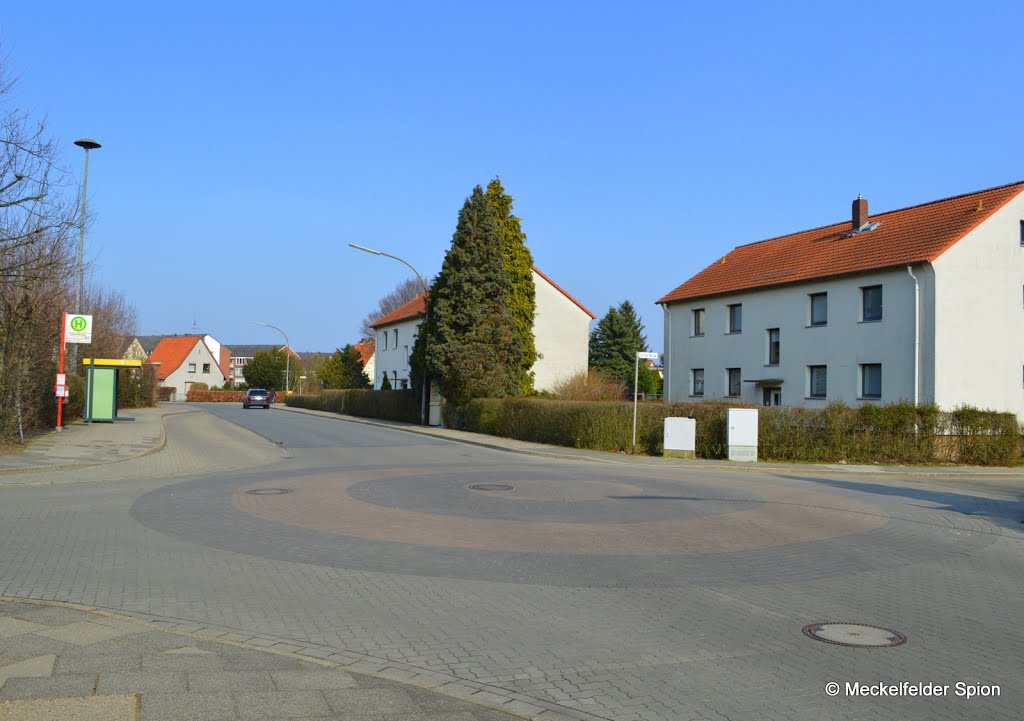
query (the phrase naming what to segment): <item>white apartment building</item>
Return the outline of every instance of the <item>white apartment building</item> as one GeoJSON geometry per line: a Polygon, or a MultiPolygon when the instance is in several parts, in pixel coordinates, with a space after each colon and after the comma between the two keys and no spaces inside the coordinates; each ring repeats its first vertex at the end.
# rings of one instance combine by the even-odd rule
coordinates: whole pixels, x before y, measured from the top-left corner
{"type": "MultiPolygon", "coordinates": [[[[541,271],[534,266],[532,274],[535,290],[534,342],[540,357],[531,369],[534,374],[534,387],[538,390],[552,390],[559,381],[588,370],[589,325],[595,315],[541,271]]],[[[380,389],[386,373],[392,389],[410,388],[410,355],[425,313],[424,295],[420,295],[372,324],[375,331],[374,373],[372,377],[374,389],[380,389]]]]}
{"type": "Polygon", "coordinates": [[[819,407],[836,400],[848,403],[912,401],[936,404],[947,410],[963,404],[1016,413],[1024,421],[1024,181],[870,216],[866,199],[854,200],[851,221],[740,246],[660,299],[665,319],[665,400],[733,399],[750,403],[819,407]]]}

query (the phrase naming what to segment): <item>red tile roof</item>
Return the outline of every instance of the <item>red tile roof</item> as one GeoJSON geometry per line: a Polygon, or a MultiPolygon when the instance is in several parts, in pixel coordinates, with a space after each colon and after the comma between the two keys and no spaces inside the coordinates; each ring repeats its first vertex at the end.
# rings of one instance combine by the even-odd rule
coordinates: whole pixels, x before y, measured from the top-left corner
{"type": "Polygon", "coordinates": [[[411,300],[374,322],[370,327],[374,328],[399,322],[405,320],[425,315],[426,306],[424,293],[420,293],[411,300]]]}
{"type": "Polygon", "coordinates": [[[156,378],[163,380],[177,369],[188,356],[197,343],[203,343],[203,338],[199,336],[171,336],[162,338],[148,357],[147,362],[160,364],[156,369],[156,378]]]}
{"type": "Polygon", "coordinates": [[[374,355],[375,349],[375,339],[365,339],[358,342],[355,347],[360,356],[360,360],[364,367],[374,355]]]}
{"type": "Polygon", "coordinates": [[[661,298],[658,303],[688,299],[922,262],[932,262],[1001,207],[1024,190],[1024,180],[1011,184],[869,216],[869,221],[881,223],[873,230],[850,235],[851,223],[849,219],[840,223],[740,246],[661,298]]]}
{"type": "Polygon", "coordinates": [[[533,271],[539,275],[581,309],[589,315],[594,320],[597,317],[592,312],[576,299],[535,266],[533,266],[533,271]]]}

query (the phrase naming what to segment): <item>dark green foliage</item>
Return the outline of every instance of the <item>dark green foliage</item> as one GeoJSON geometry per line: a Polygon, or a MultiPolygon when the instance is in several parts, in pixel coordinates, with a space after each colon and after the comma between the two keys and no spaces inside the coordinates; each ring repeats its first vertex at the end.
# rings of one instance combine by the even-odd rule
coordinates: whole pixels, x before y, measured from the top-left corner
{"type": "Polygon", "coordinates": [[[364,372],[360,354],[353,345],[349,344],[339,349],[322,361],[320,376],[325,388],[336,389],[368,389],[372,386],[364,372]]]}
{"type": "Polygon", "coordinates": [[[382,381],[380,390],[385,391],[392,390],[392,386],[389,378],[386,372],[383,372],[382,377],[382,381]]]}
{"type": "Polygon", "coordinates": [[[644,326],[638,317],[630,301],[625,300],[616,308],[612,306],[591,332],[589,348],[589,364],[607,377],[627,384],[627,394],[632,395],[635,373],[639,379],[638,390],[645,393],[654,393],[657,385],[655,380],[651,378],[648,369],[641,367],[638,374],[635,367],[636,353],[648,350],[644,326]]]}
{"type": "MultiPolygon", "coordinates": [[[[964,407],[945,414],[933,405],[917,406],[903,402],[884,406],[869,404],[853,408],[837,403],[822,409],[783,407],[759,408],[759,458],[763,460],[809,462],[900,463],[927,464],[950,462],[983,465],[1015,465],[1021,458],[1021,431],[1013,414],[964,407]]],[[[532,399],[480,399],[472,401],[460,416],[447,416],[446,423],[467,430],[523,440],[577,448],[629,452],[631,443],[632,403],[615,401],[556,401],[532,399]]],[[[641,403],[637,415],[637,448],[652,456],[662,453],[664,419],[673,415],[697,418],[696,456],[711,459],[727,457],[727,409],[744,405],[702,402],[673,404],[641,403]]]]}
{"type": "Polygon", "coordinates": [[[514,396],[522,393],[522,345],[507,303],[511,287],[509,273],[504,267],[501,238],[492,207],[478,185],[462,207],[450,248],[431,291],[428,314],[420,329],[413,354],[414,377],[418,382],[424,366],[433,382],[437,383],[443,398],[461,408],[473,398],[514,396]]]}
{"type": "Polygon", "coordinates": [[[531,369],[538,357],[535,344],[533,329],[536,310],[532,255],[526,244],[526,236],[521,227],[520,219],[512,214],[513,198],[506,193],[499,179],[495,178],[489,182],[485,195],[493,211],[502,247],[503,264],[509,278],[509,291],[507,304],[521,349],[521,357],[519,362],[520,386],[523,395],[527,395],[533,390],[533,374],[531,369]]]}
{"type": "Polygon", "coordinates": [[[326,411],[342,414],[414,423],[419,421],[420,408],[418,395],[409,390],[327,390],[317,395],[290,395],[285,400],[286,406],[326,411]]]}
{"type": "Polygon", "coordinates": [[[286,354],[281,351],[260,351],[243,367],[243,373],[247,386],[253,388],[275,389],[279,387],[284,387],[287,362],[286,354]]]}

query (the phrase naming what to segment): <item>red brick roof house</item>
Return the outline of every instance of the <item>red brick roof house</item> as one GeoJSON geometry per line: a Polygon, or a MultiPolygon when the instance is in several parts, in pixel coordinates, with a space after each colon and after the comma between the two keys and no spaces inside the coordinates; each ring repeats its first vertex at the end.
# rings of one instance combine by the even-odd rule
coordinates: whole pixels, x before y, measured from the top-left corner
{"type": "Polygon", "coordinates": [[[166,336],[160,339],[148,357],[147,363],[156,365],[156,376],[161,387],[171,387],[175,389],[171,399],[183,401],[191,385],[196,382],[202,382],[211,387],[225,384],[226,375],[222,369],[222,363],[230,354],[230,350],[221,346],[217,347],[220,358],[215,357],[203,336],[193,335],[184,336],[166,336]]]}
{"type": "Polygon", "coordinates": [[[665,311],[665,399],[731,398],[760,403],[819,406],[835,400],[851,403],[909,400],[953,407],[964,403],[1024,414],[1024,181],[871,215],[865,198],[854,200],[850,220],[739,246],[659,299],[665,311]]]}

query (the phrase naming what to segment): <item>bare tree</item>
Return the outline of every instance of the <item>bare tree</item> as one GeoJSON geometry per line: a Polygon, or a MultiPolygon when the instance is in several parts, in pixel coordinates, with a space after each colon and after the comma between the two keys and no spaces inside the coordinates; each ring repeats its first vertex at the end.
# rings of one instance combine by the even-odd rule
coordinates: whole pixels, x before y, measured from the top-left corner
{"type": "Polygon", "coordinates": [[[418,279],[410,278],[403,281],[390,292],[379,300],[375,310],[363,319],[360,326],[360,334],[362,338],[374,338],[375,332],[370,326],[378,320],[416,297],[424,291],[418,279]]]}
{"type": "Polygon", "coordinates": [[[0,441],[24,438],[24,429],[46,424],[54,408],[53,387],[60,328],[60,313],[67,298],[72,258],[70,236],[76,220],[72,178],[57,165],[59,157],[55,144],[46,137],[45,123],[9,105],[9,92],[12,85],[6,69],[6,59],[0,51],[0,441]]]}

